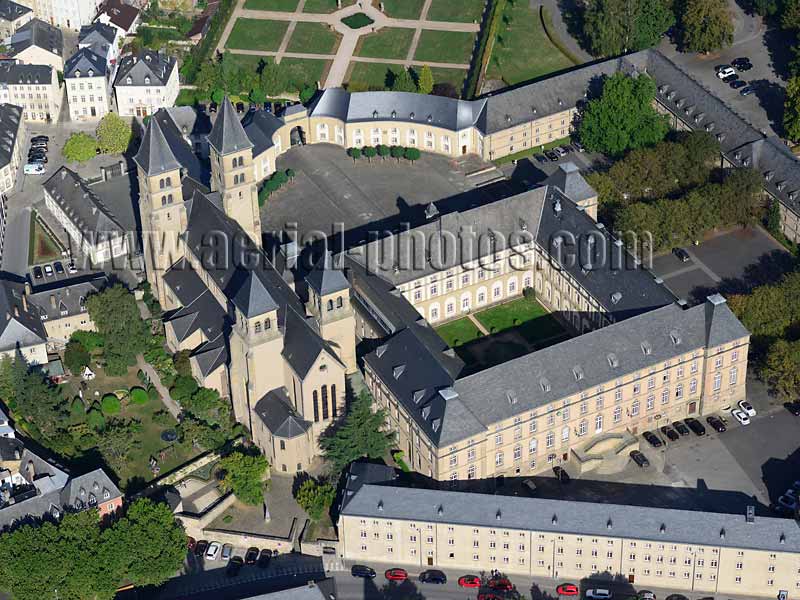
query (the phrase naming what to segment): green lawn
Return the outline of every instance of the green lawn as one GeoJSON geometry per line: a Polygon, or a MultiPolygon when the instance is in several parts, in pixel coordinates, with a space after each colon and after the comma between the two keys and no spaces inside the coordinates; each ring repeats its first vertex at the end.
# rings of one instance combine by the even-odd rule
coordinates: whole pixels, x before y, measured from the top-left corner
{"type": "Polygon", "coordinates": [[[436,331],[449,346],[454,348],[467,343],[478,338],[482,335],[479,329],[473,324],[469,318],[465,317],[457,320],[452,321],[437,328],[436,331]]]}
{"type": "Polygon", "coordinates": [[[362,12],[359,12],[346,17],[340,20],[348,27],[355,30],[369,26],[374,22],[368,15],[362,12]]]}
{"type": "Polygon", "coordinates": [[[294,12],[300,0],[246,0],[244,7],[245,9],[260,10],[268,10],[286,12],[294,12]]]}
{"type": "MultiPolygon", "coordinates": [[[[331,13],[337,10],[337,0],[307,0],[302,11],[306,13],[331,13]]],[[[354,4],[356,0],[342,0],[341,4],[343,8],[354,4]]]]}
{"type": "Polygon", "coordinates": [[[357,56],[376,58],[383,58],[404,60],[407,54],[413,38],[414,30],[407,28],[385,28],[373,33],[362,37],[360,46],[357,52],[357,56]]]}
{"type": "Polygon", "coordinates": [[[480,22],[484,5],[484,0],[433,0],[427,16],[428,20],[435,21],[465,22],[467,23],[480,22]]]}
{"type": "Polygon", "coordinates": [[[297,22],[295,29],[292,35],[287,48],[287,52],[302,52],[314,54],[333,54],[338,44],[338,35],[327,26],[321,23],[305,22],[297,22]]]}
{"type": "Polygon", "coordinates": [[[236,22],[226,43],[226,47],[236,49],[271,51],[277,51],[288,27],[288,21],[275,21],[256,19],[239,18],[236,22]]]}
{"type": "MultiPolygon", "coordinates": [[[[444,68],[433,68],[431,69],[435,83],[449,83],[453,85],[459,95],[461,94],[464,80],[467,75],[467,70],[444,68]]],[[[420,67],[415,67],[418,71],[420,67]]]]}
{"type": "Polygon", "coordinates": [[[506,12],[512,19],[508,25],[501,21],[498,38],[493,47],[486,74],[486,79],[500,79],[509,85],[536,78],[573,66],[573,62],[551,43],[544,30],[537,10],[531,8],[528,2],[516,2],[507,5],[506,12]]]}
{"type": "Polygon", "coordinates": [[[395,74],[402,70],[402,65],[397,64],[379,63],[370,63],[352,62],[350,73],[348,80],[349,83],[357,83],[364,86],[368,86],[372,89],[385,89],[387,86],[387,72],[390,71],[395,74]]]}
{"type": "Polygon", "coordinates": [[[290,84],[297,89],[318,83],[324,84],[323,78],[331,61],[312,59],[285,58],[280,62],[281,66],[285,68],[290,84]]]}
{"type": "Polygon", "coordinates": [[[480,312],[475,314],[476,319],[492,334],[515,328],[530,344],[564,333],[563,329],[556,319],[543,307],[535,300],[520,298],[480,312]]]}
{"type": "Polygon", "coordinates": [[[383,0],[386,15],[390,17],[402,19],[418,19],[424,4],[424,0],[383,0]]]}
{"type": "Polygon", "coordinates": [[[29,262],[32,264],[39,264],[52,261],[61,258],[61,251],[60,247],[47,232],[38,221],[35,217],[36,213],[32,211],[31,216],[31,229],[29,253],[29,262]]]}
{"type": "Polygon", "coordinates": [[[420,61],[443,62],[465,64],[469,64],[475,37],[473,33],[427,30],[423,30],[421,35],[414,59],[420,61]]]}

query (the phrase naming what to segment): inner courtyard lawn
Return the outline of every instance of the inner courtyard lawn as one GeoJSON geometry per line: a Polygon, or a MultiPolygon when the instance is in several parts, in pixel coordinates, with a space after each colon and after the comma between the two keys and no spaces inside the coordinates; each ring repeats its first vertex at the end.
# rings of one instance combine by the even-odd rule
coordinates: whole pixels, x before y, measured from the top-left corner
{"type": "MultiPolygon", "coordinates": [[[[303,12],[308,13],[331,13],[338,10],[337,4],[337,0],[307,0],[303,8],[303,12]]],[[[356,0],[341,0],[341,5],[343,9],[355,3],[356,0]]]]}
{"type": "Polygon", "coordinates": [[[534,344],[538,342],[564,333],[563,328],[551,314],[534,299],[521,298],[485,310],[475,314],[476,319],[492,334],[515,328],[529,343],[534,344]]]}
{"type": "Polygon", "coordinates": [[[427,15],[427,20],[436,21],[464,22],[471,23],[480,21],[482,15],[484,4],[484,0],[433,0],[427,15]]]}
{"type": "Polygon", "coordinates": [[[385,28],[373,33],[362,37],[360,45],[357,51],[357,56],[367,57],[404,60],[407,54],[413,38],[414,30],[409,28],[385,28]]]}
{"type": "Polygon", "coordinates": [[[275,21],[256,19],[238,18],[226,43],[226,47],[234,49],[271,51],[277,51],[288,27],[288,21],[275,21]]]}
{"type": "Polygon", "coordinates": [[[510,85],[536,78],[574,66],[573,62],[551,43],[545,32],[540,19],[538,8],[532,8],[528,2],[507,3],[505,11],[511,18],[510,23],[501,22],[498,37],[493,46],[486,74],[486,79],[499,79],[510,85]]]}
{"type": "Polygon", "coordinates": [[[383,0],[384,7],[386,15],[393,18],[406,19],[418,19],[421,13],[422,8],[424,4],[424,0],[383,0]]]}
{"type": "Polygon", "coordinates": [[[465,317],[457,320],[452,321],[437,328],[437,332],[448,345],[453,348],[460,346],[479,338],[482,334],[474,323],[469,318],[465,317]]]}
{"type": "Polygon", "coordinates": [[[414,59],[418,61],[443,62],[450,63],[469,64],[475,38],[474,33],[445,31],[422,30],[414,59]]]}
{"type": "Polygon", "coordinates": [[[258,10],[268,10],[286,12],[294,12],[300,0],[246,0],[244,7],[245,9],[258,10]]]}
{"type": "Polygon", "coordinates": [[[288,52],[301,52],[315,54],[333,54],[338,44],[339,40],[339,36],[326,25],[321,23],[305,22],[297,22],[295,29],[290,39],[287,49],[288,52]]]}

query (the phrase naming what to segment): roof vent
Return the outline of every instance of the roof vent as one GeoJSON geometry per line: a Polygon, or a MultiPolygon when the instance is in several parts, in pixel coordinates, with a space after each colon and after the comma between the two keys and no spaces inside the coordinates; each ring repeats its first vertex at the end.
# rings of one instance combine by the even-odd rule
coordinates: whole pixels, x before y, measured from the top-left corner
{"type": "Polygon", "coordinates": [[[441,424],[441,418],[434,418],[432,422],[432,430],[437,433],[440,428],[441,424]]]}
{"type": "Polygon", "coordinates": [[[555,525],[558,523],[558,518],[556,514],[553,514],[551,521],[552,524],[555,525]]]}
{"type": "Polygon", "coordinates": [[[781,533],[779,537],[779,543],[781,544],[785,544],[786,538],[784,533],[781,533]]]}
{"type": "Polygon", "coordinates": [[[431,409],[430,405],[427,405],[422,408],[421,414],[423,418],[424,419],[428,419],[427,418],[430,414],[431,409]]]}
{"type": "Polygon", "coordinates": [[[429,114],[426,119],[428,123],[432,122],[433,119],[431,114],[429,114]]]}
{"type": "Polygon", "coordinates": [[[674,89],[667,94],[667,98],[670,100],[674,99],[675,95],[676,97],[676,92],[674,89]]]}
{"type": "Polygon", "coordinates": [[[511,116],[507,114],[506,113],[505,118],[506,122],[510,123],[512,120],[511,116]]]}
{"type": "Polygon", "coordinates": [[[778,191],[782,191],[786,186],[786,181],[781,181],[776,184],[776,187],[778,191]]]}
{"type": "Polygon", "coordinates": [[[559,106],[563,106],[563,102],[562,99],[559,98],[558,100],[558,104],[559,106]]]}
{"type": "Polygon", "coordinates": [[[532,105],[531,110],[533,114],[537,114],[537,109],[534,105],[533,107],[532,105]]]}
{"type": "Polygon", "coordinates": [[[717,141],[720,142],[724,141],[726,137],[726,134],[724,133],[718,133],[716,136],[717,141]]]}
{"type": "Polygon", "coordinates": [[[426,206],[425,213],[425,217],[429,220],[434,218],[438,216],[439,212],[437,208],[434,203],[430,203],[426,206]]]}
{"type": "Polygon", "coordinates": [[[400,376],[404,373],[406,367],[405,363],[397,366],[396,365],[393,369],[393,377],[397,380],[399,380],[400,376]]]}
{"type": "Polygon", "coordinates": [[[715,125],[713,121],[705,125],[705,130],[706,132],[710,132],[714,129],[715,125]]]}
{"type": "Polygon", "coordinates": [[[409,115],[410,120],[414,120],[415,118],[415,113],[413,112],[412,111],[409,115]]]}
{"type": "Polygon", "coordinates": [[[542,377],[539,382],[541,388],[543,392],[549,392],[551,389],[550,383],[546,378],[542,377]]]}
{"type": "Polygon", "coordinates": [[[517,402],[517,398],[513,391],[508,391],[507,390],[506,395],[509,405],[515,405],[517,402]]]}
{"type": "Polygon", "coordinates": [[[560,199],[556,199],[556,200],[553,206],[554,214],[559,215],[562,209],[561,202],[560,204],[560,199]]]}
{"type": "Polygon", "coordinates": [[[502,513],[500,509],[498,509],[496,513],[496,520],[501,520],[502,517],[502,513]]]}
{"type": "Polygon", "coordinates": [[[720,531],[719,535],[720,539],[725,539],[725,535],[726,533],[724,528],[723,527],[720,531]]]}
{"type": "Polygon", "coordinates": [[[641,342],[641,348],[644,355],[651,355],[652,351],[652,347],[648,341],[645,341],[641,342]]]}
{"type": "Polygon", "coordinates": [[[749,166],[751,163],[751,158],[750,156],[746,156],[742,161],[742,164],[745,166],[749,166]]]}
{"type": "Polygon", "coordinates": [[[734,152],[734,159],[737,160],[737,161],[741,159],[741,152],[738,150],[734,152]]]}
{"type": "Polygon", "coordinates": [[[610,518],[609,518],[606,525],[608,530],[611,530],[613,527],[612,519],[610,518]]]}
{"type": "Polygon", "coordinates": [[[443,516],[443,506],[440,504],[437,509],[437,514],[441,516],[442,514],[443,516]]]}
{"type": "Polygon", "coordinates": [[[607,356],[607,360],[610,367],[613,368],[617,368],[619,365],[618,357],[613,353],[609,353],[607,356]]]}
{"type": "Polygon", "coordinates": [[[376,356],[379,358],[383,356],[388,348],[388,344],[381,344],[376,350],[376,356]]]}
{"type": "Polygon", "coordinates": [[[392,110],[391,115],[392,118],[396,118],[397,117],[397,113],[396,110],[392,110]]]}
{"type": "Polygon", "coordinates": [[[679,345],[682,341],[679,333],[677,330],[673,330],[671,331],[670,332],[670,337],[672,341],[673,345],[679,345]]]}
{"type": "Polygon", "coordinates": [[[659,531],[662,535],[663,534],[666,532],[666,527],[664,523],[663,522],[660,526],[659,531]]]}
{"type": "Polygon", "coordinates": [[[379,500],[377,506],[377,510],[382,512],[384,508],[384,505],[382,500],[379,500]]]}
{"type": "Polygon", "coordinates": [[[681,98],[675,103],[678,108],[682,108],[685,103],[685,98],[681,98]]]}
{"type": "Polygon", "coordinates": [[[618,291],[614,292],[611,296],[611,300],[612,304],[616,305],[617,304],[621,301],[622,297],[622,293],[618,291]]]}
{"type": "Polygon", "coordinates": [[[755,506],[751,505],[746,506],[746,522],[749,523],[754,523],[755,519],[755,506]]]}
{"type": "Polygon", "coordinates": [[[579,381],[583,379],[584,375],[582,368],[578,365],[575,365],[572,370],[574,377],[576,381],[579,381]]]}
{"type": "Polygon", "coordinates": [[[377,110],[374,110],[372,114],[373,118],[376,119],[378,118],[379,114],[377,110]]]}
{"type": "Polygon", "coordinates": [[[796,190],[788,193],[788,199],[792,201],[797,197],[797,192],[796,190]]]}
{"type": "Polygon", "coordinates": [[[662,85],[658,87],[658,93],[662,95],[665,93],[668,87],[667,85],[662,85]]]}

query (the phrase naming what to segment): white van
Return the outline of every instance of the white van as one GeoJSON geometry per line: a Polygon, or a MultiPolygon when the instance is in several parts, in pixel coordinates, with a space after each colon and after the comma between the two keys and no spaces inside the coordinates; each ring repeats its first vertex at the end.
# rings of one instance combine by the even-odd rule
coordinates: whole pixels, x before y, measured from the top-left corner
{"type": "Polygon", "coordinates": [[[39,163],[28,163],[24,165],[24,174],[29,175],[37,175],[44,174],[45,168],[43,164],[39,163]]]}

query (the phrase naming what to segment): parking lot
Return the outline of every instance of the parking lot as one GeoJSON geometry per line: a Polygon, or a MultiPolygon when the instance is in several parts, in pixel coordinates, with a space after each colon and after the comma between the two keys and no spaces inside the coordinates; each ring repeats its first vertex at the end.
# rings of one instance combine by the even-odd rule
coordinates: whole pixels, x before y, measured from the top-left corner
{"type": "Polygon", "coordinates": [[[717,291],[730,293],[748,289],[755,285],[776,280],[791,264],[792,258],[775,240],[759,227],[742,229],[737,228],[715,236],[696,246],[685,247],[690,259],[684,263],[671,253],[653,257],[651,269],[677,297],[693,303],[703,301],[708,294],[717,291]]]}

